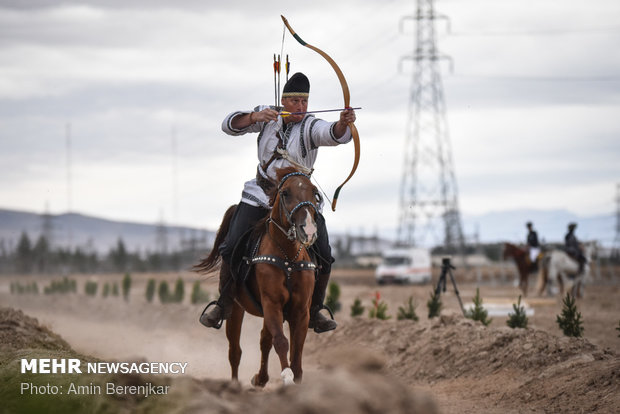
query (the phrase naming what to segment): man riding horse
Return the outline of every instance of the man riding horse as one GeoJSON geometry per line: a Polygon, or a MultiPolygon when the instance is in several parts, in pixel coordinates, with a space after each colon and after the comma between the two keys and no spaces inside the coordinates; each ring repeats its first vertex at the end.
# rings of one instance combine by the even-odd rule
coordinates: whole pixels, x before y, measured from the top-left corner
{"type": "MultiPolygon", "coordinates": [[[[258,164],[256,177],[245,183],[241,199],[233,215],[229,230],[219,250],[222,258],[222,269],[219,284],[220,296],[216,304],[201,316],[200,322],[207,327],[217,327],[220,322],[230,317],[236,288],[234,277],[231,272],[233,252],[242,235],[270,212],[269,195],[273,190],[276,180],[276,170],[292,166],[308,175],[312,173],[319,146],[332,146],[348,143],[352,138],[351,132],[347,124],[355,121],[355,112],[350,109],[342,111],[338,122],[329,122],[316,118],[307,112],[310,85],[307,77],[301,73],[295,73],[284,86],[281,100],[282,108],[262,105],[250,111],[235,111],[226,116],[222,124],[222,129],[227,135],[237,136],[252,132],[258,134],[258,164]]],[[[316,219],[318,238],[314,244],[318,268],[311,306],[309,327],[318,333],[336,329],[337,323],[321,314],[333,259],[324,218],[319,210],[316,219]]],[[[322,208],[322,198],[316,202],[322,208]]]]}
{"type": "Polygon", "coordinates": [[[578,273],[581,274],[584,270],[585,265],[587,260],[583,253],[582,247],[580,243],[574,233],[577,226],[577,224],[573,222],[568,224],[568,231],[565,237],[565,250],[568,255],[579,263],[579,268],[578,273]]]}
{"type": "Polygon", "coordinates": [[[527,246],[529,254],[530,267],[532,272],[538,270],[538,260],[541,249],[537,233],[533,228],[532,222],[527,222],[526,226],[528,230],[527,239],[527,246]]]}

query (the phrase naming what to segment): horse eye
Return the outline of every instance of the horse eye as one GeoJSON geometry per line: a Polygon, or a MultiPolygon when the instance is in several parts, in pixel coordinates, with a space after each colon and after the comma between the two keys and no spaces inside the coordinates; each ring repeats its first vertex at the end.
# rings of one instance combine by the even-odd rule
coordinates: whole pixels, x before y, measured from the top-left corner
{"type": "Polygon", "coordinates": [[[282,197],[285,198],[289,196],[289,194],[288,190],[283,190],[281,193],[282,197]]]}
{"type": "Polygon", "coordinates": [[[317,203],[321,203],[322,201],[322,197],[320,193],[321,192],[316,191],[315,194],[315,198],[317,203]]]}

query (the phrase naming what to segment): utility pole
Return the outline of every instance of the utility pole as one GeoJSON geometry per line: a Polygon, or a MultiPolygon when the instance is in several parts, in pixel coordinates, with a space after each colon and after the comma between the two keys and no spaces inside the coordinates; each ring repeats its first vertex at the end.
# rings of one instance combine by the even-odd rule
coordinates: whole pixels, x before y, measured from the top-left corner
{"type": "Polygon", "coordinates": [[[435,19],[448,19],[434,11],[434,0],[417,0],[417,6],[415,15],[403,18],[400,25],[407,19],[412,19],[416,26],[414,48],[412,54],[402,58],[400,62],[407,59],[414,61],[414,68],[410,92],[404,162],[400,193],[400,206],[398,232],[398,244],[410,246],[443,246],[446,254],[464,253],[464,240],[458,204],[458,193],[447,123],[442,80],[439,65],[441,60],[451,58],[438,52],[436,44],[435,19]]]}

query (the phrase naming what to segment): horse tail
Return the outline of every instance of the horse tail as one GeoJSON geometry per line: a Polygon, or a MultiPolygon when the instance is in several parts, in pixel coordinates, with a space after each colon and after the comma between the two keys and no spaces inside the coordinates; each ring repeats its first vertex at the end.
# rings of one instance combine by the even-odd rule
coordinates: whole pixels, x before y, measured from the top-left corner
{"type": "Polygon", "coordinates": [[[206,274],[220,264],[221,258],[219,251],[219,247],[223,242],[228,232],[233,215],[236,209],[237,205],[231,205],[225,213],[221,224],[216,235],[213,247],[208,256],[192,267],[192,270],[199,273],[206,274]]]}

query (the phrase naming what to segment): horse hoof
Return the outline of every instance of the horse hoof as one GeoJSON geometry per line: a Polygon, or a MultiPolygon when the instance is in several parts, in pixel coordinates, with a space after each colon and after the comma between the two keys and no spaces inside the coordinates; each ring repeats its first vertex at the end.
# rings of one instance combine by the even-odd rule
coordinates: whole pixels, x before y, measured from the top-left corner
{"type": "Polygon", "coordinates": [[[281,376],[284,384],[285,386],[294,385],[294,375],[291,369],[287,367],[281,372],[281,376]]]}
{"type": "Polygon", "coordinates": [[[268,380],[268,378],[264,381],[259,381],[258,378],[258,374],[256,374],[252,377],[251,381],[251,385],[254,387],[256,387],[263,388],[266,384],[268,380]]]}

